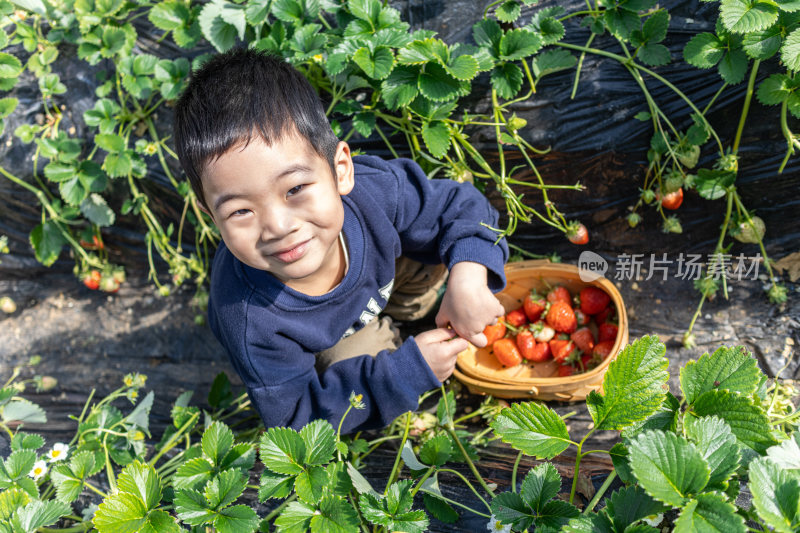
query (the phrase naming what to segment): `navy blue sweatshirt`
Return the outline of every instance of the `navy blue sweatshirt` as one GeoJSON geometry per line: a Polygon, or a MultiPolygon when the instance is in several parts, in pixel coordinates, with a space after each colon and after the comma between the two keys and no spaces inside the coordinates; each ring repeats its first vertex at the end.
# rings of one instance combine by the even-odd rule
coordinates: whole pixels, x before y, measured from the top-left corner
{"type": "Polygon", "coordinates": [[[393,285],[395,260],[401,255],[429,264],[443,263],[449,268],[461,261],[479,262],[488,268],[489,289],[497,293],[505,285],[504,266],[509,251],[504,240],[495,245],[497,234],[480,223],[496,227],[498,213],[474,186],[447,180],[429,180],[417,164],[407,158],[387,161],[371,156],[355,156],[355,188],[343,198],[344,214],[343,230],[349,253],[349,267],[341,284],[322,296],[309,296],[289,288],[271,274],[242,264],[221,242],[212,265],[209,324],[247,388],[251,400],[267,427],[286,426],[298,429],[314,419],[324,418],[336,427],[349,404],[350,393],[363,394],[364,410],[351,410],[343,424],[343,433],[385,426],[402,413],[418,408],[418,395],[441,384],[423,358],[413,337],[409,337],[396,351],[382,351],[374,357],[367,354],[334,363],[319,375],[315,369],[315,354],[335,345],[341,338],[362,328],[385,307],[393,285]]]}

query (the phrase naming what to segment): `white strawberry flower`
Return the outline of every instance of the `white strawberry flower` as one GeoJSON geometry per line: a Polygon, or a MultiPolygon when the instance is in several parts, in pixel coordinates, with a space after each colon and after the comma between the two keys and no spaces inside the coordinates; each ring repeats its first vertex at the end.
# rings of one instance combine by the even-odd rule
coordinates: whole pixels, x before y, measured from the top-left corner
{"type": "Polygon", "coordinates": [[[70,447],[66,444],[58,442],[60,443],[54,443],[53,447],[47,454],[49,461],[53,462],[60,461],[66,459],[70,447]]]}
{"type": "Polygon", "coordinates": [[[487,528],[490,532],[497,533],[511,533],[511,524],[503,524],[493,515],[492,515],[488,524],[487,523],[487,528]]]}
{"type": "Polygon", "coordinates": [[[44,476],[47,472],[47,466],[45,460],[40,460],[35,462],[32,469],[28,475],[35,480],[37,480],[44,476]]]}

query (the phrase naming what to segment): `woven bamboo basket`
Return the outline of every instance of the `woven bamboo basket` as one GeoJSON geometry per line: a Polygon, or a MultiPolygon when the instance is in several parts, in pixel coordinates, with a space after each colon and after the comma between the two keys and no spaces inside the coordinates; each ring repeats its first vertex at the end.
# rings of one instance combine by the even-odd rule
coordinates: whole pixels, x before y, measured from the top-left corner
{"type": "Polygon", "coordinates": [[[554,360],[537,364],[522,364],[508,368],[499,363],[488,347],[479,349],[472,345],[458,356],[457,365],[454,376],[468,387],[471,392],[490,395],[501,398],[522,398],[543,400],[574,401],[584,400],[591,390],[600,391],[603,377],[610,363],[628,342],[628,322],[626,310],[621,295],[612,282],[602,276],[588,283],[582,280],[577,266],[536,260],[510,263],[506,265],[507,287],[496,295],[507,312],[520,307],[526,295],[534,288],[545,293],[548,286],[563,285],[573,294],[579,293],[582,288],[592,285],[604,290],[610,297],[617,311],[619,331],[611,353],[600,365],[584,373],[563,377],[556,376],[558,365],[554,360]]]}

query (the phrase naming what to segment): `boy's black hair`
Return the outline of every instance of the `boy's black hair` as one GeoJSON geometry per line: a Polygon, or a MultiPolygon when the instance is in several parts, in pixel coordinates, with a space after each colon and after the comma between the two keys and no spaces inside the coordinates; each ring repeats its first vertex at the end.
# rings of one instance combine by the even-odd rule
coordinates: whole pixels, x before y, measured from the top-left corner
{"type": "Polygon", "coordinates": [[[339,140],[333,132],[318,95],[306,78],[291,65],[279,57],[263,51],[243,48],[236,48],[213,57],[191,74],[188,85],[175,105],[174,140],[178,157],[193,189],[203,206],[208,208],[203,193],[201,175],[206,165],[217,159],[232,147],[242,142],[249,143],[253,134],[258,134],[268,146],[288,135],[296,132],[310,143],[316,153],[327,161],[335,178],[334,159],[339,140]]]}

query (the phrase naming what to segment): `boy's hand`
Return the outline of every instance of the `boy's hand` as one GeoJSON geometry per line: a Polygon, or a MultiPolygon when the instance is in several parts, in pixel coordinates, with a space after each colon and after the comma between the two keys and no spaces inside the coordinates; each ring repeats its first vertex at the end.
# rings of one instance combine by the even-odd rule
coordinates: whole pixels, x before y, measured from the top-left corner
{"type": "Polygon", "coordinates": [[[458,262],[451,269],[446,290],[438,313],[435,320],[438,327],[443,328],[449,324],[458,335],[478,347],[486,347],[487,341],[483,331],[487,325],[496,323],[497,319],[505,315],[505,311],[503,307],[488,287],[487,280],[487,268],[480,264],[471,262],[458,262]]]}
{"type": "Polygon", "coordinates": [[[458,354],[469,347],[464,339],[458,338],[452,329],[439,328],[421,333],[415,336],[415,340],[422,355],[438,379],[442,382],[450,376],[454,370],[458,354]]]}

